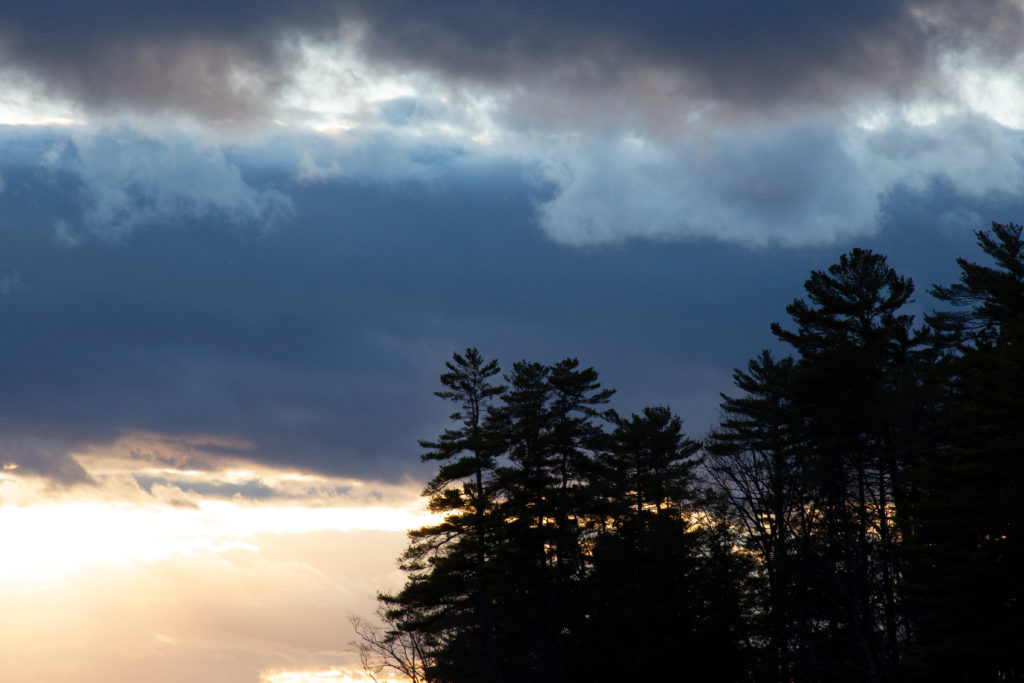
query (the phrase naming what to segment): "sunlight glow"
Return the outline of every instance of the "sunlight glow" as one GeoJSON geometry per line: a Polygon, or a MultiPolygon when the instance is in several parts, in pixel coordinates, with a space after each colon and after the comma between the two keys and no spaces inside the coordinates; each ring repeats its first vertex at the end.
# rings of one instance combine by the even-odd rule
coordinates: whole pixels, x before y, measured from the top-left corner
{"type": "Polygon", "coordinates": [[[487,148],[499,142],[503,132],[496,115],[504,107],[505,100],[481,87],[470,87],[445,82],[429,72],[413,70],[400,73],[373,65],[358,54],[359,30],[349,27],[347,39],[331,44],[303,41],[295,46],[301,65],[278,98],[276,120],[286,122],[289,127],[304,128],[335,137],[348,132],[389,130],[414,138],[449,139],[458,144],[473,143],[487,148]],[[398,114],[388,107],[392,104],[400,105],[398,114]]]}
{"type": "Polygon", "coordinates": [[[38,119],[22,118],[8,113],[6,114],[0,114],[0,125],[13,126],[37,126],[41,127],[52,126],[72,126],[79,125],[80,122],[74,119],[66,118],[36,118],[38,119]]]}
{"type": "Polygon", "coordinates": [[[331,121],[327,121],[322,123],[317,124],[313,127],[315,131],[325,135],[338,135],[355,130],[356,127],[351,123],[347,123],[331,121]]]}
{"type": "Polygon", "coordinates": [[[0,125],[9,126],[74,126],[82,123],[74,106],[67,102],[46,96],[38,85],[31,82],[24,76],[7,69],[0,71],[0,125]]]}
{"type": "Polygon", "coordinates": [[[376,71],[358,58],[350,40],[329,44],[303,41],[295,47],[302,65],[294,74],[288,86],[282,92],[278,103],[282,112],[276,117],[291,124],[304,122],[313,129],[344,130],[354,128],[372,118],[372,104],[399,98],[416,96],[417,90],[408,78],[376,71]]]}
{"type": "Polygon", "coordinates": [[[399,531],[421,525],[430,518],[413,510],[386,508],[305,508],[297,506],[248,506],[226,501],[201,501],[195,509],[118,503],[66,503],[25,506],[5,505],[0,509],[0,545],[4,548],[5,560],[0,565],[0,582],[51,581],[89,564],[150,562],[174,554],[216,554],[238,549],[257,550],[251,538],[258,533],[293,534],[322,530],[372,530],[399,531]]]}
{"type": "Polygon", "coordinates": [[[261,683],[362,683],[373,680],[367,676],[358,672],[344,671],[336,669],[321,671],[284,671],[261,674],[261,683]]]}
{"type": "Polygon", "coordinates": [[[425,508],[417,486],[371,482],[277,469],[230,458],[219,468],[194,446],[199,440],[189,437],[180,443],[135,435],[98,450],[91,450],[76,456],[96,484],[55,490],[36,478],[19,476],[14,468],[0,472],[0,547],[4,547],[4,562],[0,564],[0,583],[44,586],[97,564],[133,566],[175,556],[219,556],[236,550],[259,552],[258,534],[300,534],[325,531],[373,531],[400,532],[437,521],[425,508]],[[256,497],[246,497],[246,491],[257,491],[256,497]]]}
{"type": "Polygon", "coordinates": [[[1008,68],[994,69],[990,68],[982,69],[961,64],[950,65],[951,79],[959,88],[961,99],[970,106],[971,110],[976,114],[988,117],[1005,127],[1017,130],[1024,130],[1024,81],[1021,77],[1021,70],[1024,66],[1024,59],[1018,59],[1008,68]]]}

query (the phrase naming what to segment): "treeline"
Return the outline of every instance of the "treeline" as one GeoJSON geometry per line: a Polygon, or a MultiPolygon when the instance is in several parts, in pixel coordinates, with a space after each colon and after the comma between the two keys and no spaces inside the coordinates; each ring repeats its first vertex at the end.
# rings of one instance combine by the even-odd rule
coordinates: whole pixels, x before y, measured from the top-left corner
{"type": "Polygon", "coordinates": [[[930,291],[951,309],[927,316],[919,328],[905,311],[915,288],[878,254],[857,248],[805,281],[805,295],[787,307],[788,323],[771,325],[773,334],[792,349],[784,358],[764,350],[734,375],[736,390],[722,400],[720,422],[701,443],[685,436],[681,420],[666,407],[649,407],[626,418],[606,408],[614,391],[601,387],[597,373],[571,358],[552,365],[520,361],[506,374],[474,349],[452,356],[437,395],[455,406],[448,430],[420,446],[439,469],[425,491],[441,523],[413,531],[401,564],[409,579],[399,593],[379,595],[385,628],[357,622],[368,671],[396,670],[417,681],[683,681],[995,681],[1024,679],[1024,498],[1024,244],[1021,226],[995,224],[977,236],[986,264],[959,259],[960,281],[930,291]]]}

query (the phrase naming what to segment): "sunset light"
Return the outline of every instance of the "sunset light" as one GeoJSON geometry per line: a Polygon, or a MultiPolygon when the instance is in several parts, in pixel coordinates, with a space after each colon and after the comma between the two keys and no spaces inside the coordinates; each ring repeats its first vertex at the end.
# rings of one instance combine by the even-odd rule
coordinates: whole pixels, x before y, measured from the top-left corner
{"type": "Polygon", "coordinates": [[[291,671],[272,673],[265,673],[261,675],[261,683],[365,683],[372,679],[362,674],[333,669],[325,671],[291,671]]]}
{"type": "Polygon", "coordinates": [[[686,662],[686,680],[808,683],[843,674],[878,681],[1024,679],[1023,598],[1013,580],[1022,551],[1020,395],[1024,236],[1024,0],[790,3],[642,0],[637,4],[492,1],[107,2],[0,2],[0,606],[0,683],[366,683],[372,680],[500,681],[659,680],[667,651],[686,662]]]}
{"type": "Polygon", "coordinates": [[[249,506],[223,501],[202,501],[194,508],[116,503],[66,503],[0,507],[0,543],[5,550],[5,560],[0,566],[0,581],[51,581],[89,564],[150,562],[174,554],[220,553],[236,549],[258,551],[249,539],[260,533],[295,534],[325,530],[343,531],[364,530],[401,531],[423,525],[430,517],[411,509],[371,508],[328,508],[249,506]]]}

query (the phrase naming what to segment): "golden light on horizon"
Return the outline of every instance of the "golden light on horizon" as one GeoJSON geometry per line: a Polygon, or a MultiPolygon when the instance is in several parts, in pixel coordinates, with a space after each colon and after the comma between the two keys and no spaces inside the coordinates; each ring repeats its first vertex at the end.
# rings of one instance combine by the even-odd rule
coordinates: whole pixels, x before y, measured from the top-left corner
{"type": "Polygon", "coordinates": [[[0,582],[51,581],[88,564],[150,562],[174,554],[217,553],[238,549],[256,549],[250,539],[257,534],[299,534],[323,530],[344,531],[402,531],[428,523],[430,516],[410,505],[403,508],[385,507],[303,507],[299,505],[249,505],[220,500],[204,500],[191,507],[115,502],[57,502],[21,506],[9,504],[0,507],[0,544],[5,550],[5,560],[0,565],[0,582]]]}
{"type": "Polygon", "coordinates": [[[329,670],[305,671],[280,671],[261,674],[261,683],[365,683],[373,680],[368,676],[359,672],[354,672],[350,670],[331,669],[329,670]]]}
{"type": "Polygon", "coordinates": [[[373,616],[377,590],[396,590],[403,578],[394,561],[406,543],[406,530],[432,522],[415,485],[354,480],[285,470],[234,460],[219,468],[209,461],[190,468],[103,452],[76,456],[94,482],[61,487],[11,468],[0,473],[0,545],[5,551],[0,567],[0,599],[14,617],[0,626],[0,680],[44,680],[50,683],[93,683],[141,679],[157,683],[184,680],[216,680],[222,683],[360,683],[371,680],[360,673],[347,616],[373,616]]]}

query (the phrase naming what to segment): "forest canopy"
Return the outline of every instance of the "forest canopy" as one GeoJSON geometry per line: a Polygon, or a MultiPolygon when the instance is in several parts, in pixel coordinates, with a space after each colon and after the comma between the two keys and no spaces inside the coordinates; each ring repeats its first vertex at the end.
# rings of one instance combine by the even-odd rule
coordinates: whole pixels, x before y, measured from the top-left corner
{"type": "Polygon", "coordinates": [[[719,423],[700,441],[685,434],[682,419],[665,406],[649,406],[627,416],[607,408],[614,391],[602,386],[597,371],[573,357],[551,364],[520,360],[505,372],[473,347],[449,360],[436,395],[453,406],[448,429],[421,443],[423,460],[438,463],[424,494],[443,521],[413,531],[400,563],[408,578],[401,591],[379,595],[383,629],[357,619],[364,664],[375,676],[396,673],[416,681],[611,681],[669,679],[703,681],[991,681],[1024,679],[1024,596],[1021,589],[1024,464],[1024,247],[1019,224],[995,224],[976,235],[985,262],[958,259],[961,280],[929,290],[945,308],[925,317],[920,327],[907,311],[916,287],[876,252],[854,248],[825,270],[813,271],[772,332],[789,349],[784,357],[762,350],[733,375],[735,390],[722,398],[719,423]]]}

